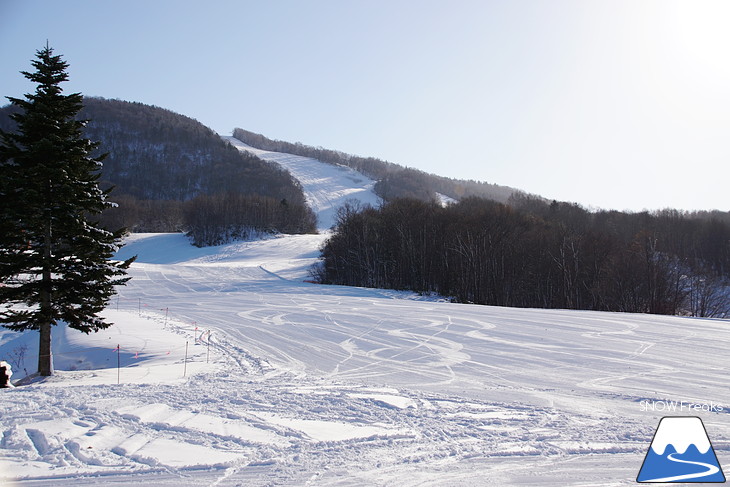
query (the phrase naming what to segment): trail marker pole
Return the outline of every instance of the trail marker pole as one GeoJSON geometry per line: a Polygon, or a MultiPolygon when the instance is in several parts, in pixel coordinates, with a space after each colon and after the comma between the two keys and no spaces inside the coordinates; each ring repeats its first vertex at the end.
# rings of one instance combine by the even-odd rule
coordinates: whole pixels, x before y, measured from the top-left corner
{"type": "Polygon", "coordinates": [[[184,366],[184,373],[183,377],[186,377],[187,362],[188,352],[188,341],[186,341],[185,353],[184,366]]]}
{"type": "Polygon", "coordinates": [[[118,359],[118,386],[120,383],[120,345],[119,343],[117,347],[118,359]]]}
{"type": "Polygon", "coordinates": [[[206,363],[209,363],[210,349],[210,330],[208,330],[207,343],[207,356],[206,363]]]}

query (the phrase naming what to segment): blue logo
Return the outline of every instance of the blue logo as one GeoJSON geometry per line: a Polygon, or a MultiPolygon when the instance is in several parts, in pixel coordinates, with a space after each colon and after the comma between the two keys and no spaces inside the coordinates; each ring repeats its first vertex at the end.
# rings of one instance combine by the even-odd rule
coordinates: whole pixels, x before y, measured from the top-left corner
{"type": "Polygon", "coordinates": [[[702,421],[699,417],[664,417],[660,421],[637,478],[638,483],[668,483],[672,482],[699,483],[724,483],[726,479],[717,459],[702,421]]]}

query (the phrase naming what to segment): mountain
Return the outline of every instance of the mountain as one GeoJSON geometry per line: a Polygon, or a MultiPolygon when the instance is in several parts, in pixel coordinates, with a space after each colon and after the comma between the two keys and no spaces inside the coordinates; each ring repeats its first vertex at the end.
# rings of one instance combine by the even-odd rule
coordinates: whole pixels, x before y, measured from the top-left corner
{"type": "MultiPolygon", "coordinates": [[[[85,136],[92,140],[101,142],[100,152],[108,153],[101,172],[101,186],[115,188],[111,199],[120,205],[103,216],[103,222],[110,227],[127,227],[134,231],[189,231],[198,245],[213,245],[232,238],[245,237],[249,230],[298,233],[315,231],[315,220],[308,208],[299,183],[285,170],[261,160],[252,154],[240,152],[226,143],[212,130],[192,118],[161,108],[134,102],[86,97],[80,117],[89,120],[85,128],[85,136]]],[[[8,105],[0,110],[0,128],[7,131],[15,129],[9,114],[16,108],[8,105]]]]}

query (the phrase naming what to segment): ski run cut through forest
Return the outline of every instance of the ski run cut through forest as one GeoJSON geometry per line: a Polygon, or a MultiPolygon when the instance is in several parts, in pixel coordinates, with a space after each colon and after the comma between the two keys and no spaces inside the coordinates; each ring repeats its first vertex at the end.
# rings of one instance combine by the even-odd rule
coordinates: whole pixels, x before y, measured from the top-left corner
{"type": "MultiPolygon", "coordinates": [[[[192,247],[185,236],[177,234],[132,234],[116,257],[139,256],[128,272],[132,278],[110,302],[103,315],[116,325],[90,336],[60,326],[54,328],[55,376],[0,392],[0,484],[14,486],[460,486],[633,486],[660,419],[665,415],[701,416],[721,466],[730,464],[730,390],[727,386],[730,331],[728,320],[601,312],[505,308],[452,303],[438,297],[384,290],[307,283],[327,231],[319,235],[285,235],[206,248],[192,247]]],[[[336,209],[348,198],[375,205],[372,181],[355,172],[302,157],[256,150],[237,142],[236,146],[288,168],[301,184],[323,230],[333,225],[336,209]]],[[[0,359],[12,362],[15,380],[35,371],[38,333],[18,333],[0,330],[0,359]]]]}

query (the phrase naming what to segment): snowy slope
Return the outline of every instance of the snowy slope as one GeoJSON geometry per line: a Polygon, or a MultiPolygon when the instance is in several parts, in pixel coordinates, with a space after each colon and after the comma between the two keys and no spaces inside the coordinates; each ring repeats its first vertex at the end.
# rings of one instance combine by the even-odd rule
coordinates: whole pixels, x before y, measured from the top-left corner
{"type": "MultiPolygon", "coordinates": [[[[200,249],[191,246],[183,235],[134,234],[116,257],[140,256],[129,271],[133,278],[104,313],[117,324],[91,337],[61,328],[54,331],[54,355],[59,374],[51,379],[0,392],[0,485],[41,486],[371,486],[536,486],[633,485],[660,418],[666,415],[701,415],[721,464],[730,464],[729,321],[575,311],[500,308],[456,304],[402,292],[304,283],[326,235],[287,236],[200,249]]],[[[323,228],[328,228],[338,205],[349,197],[376,204],[372,183],[346,170],[295,156],[267,152],[264,157],[286,166],[301,182],[323,228]]],[[[0,331],[0,358],[18,362],[24,345],[29,348],[16,372],[34,368],[37,336],[0,331]]]]}
{"type": "Polygon", "coordinates": [[[240,150],[250,152],[264,160],[273,162],[288,170],[302,185],[305,195],[310,206],[318,217],[318,226],[321,231],[331,228],[335,224],[336,211],[348,200],[354,200],[364,204],[375,206],[379,205],[379,199],[373,191],[375,181],[350,168],[323,163],[315,159],[289,154],[256,149],[230,136],[222,137],[240,150]]]}
{"type": "MultiPolygon", "coordinates": [[[[119,386],[115,367],[92,371],[68,371],[45,383],[0,392],[0,475],[35,481],[26,485],[318,485],[550,485],[632,485],[659,419],[666,411],[647,411],[648,400],[724,404],[724,411],[691,411],[702,416],[721,463],[730,461],[730,440],[727,350],[730,345],[730,323],[723,321],[606,313],[499,308],[452,304],[389,291],[305,284],[305,261],[314,262],[317,240],[289,237],[203,249],[190,248],[179,235],[136,235],[119,255],[140,254],[131,271],[133,278],[109,311],[117,322],[112,335],[93,338],[113,343],[103,351],[113,356],[118,341],[126,352],[119,386]],[[135,341],[149,338],[147,364],[134,362],[135,341]],[[189,374],[183,378],[182,341],[190,342],[189,374]],[[206,361],[207,331],[211,330],[212,360],[206,361]],[[158,370],[135,375],[149,365],[158,370]]],[[[104,348],[71,332],[60,344],[77,335],[76,348],[104,348]]]]}

